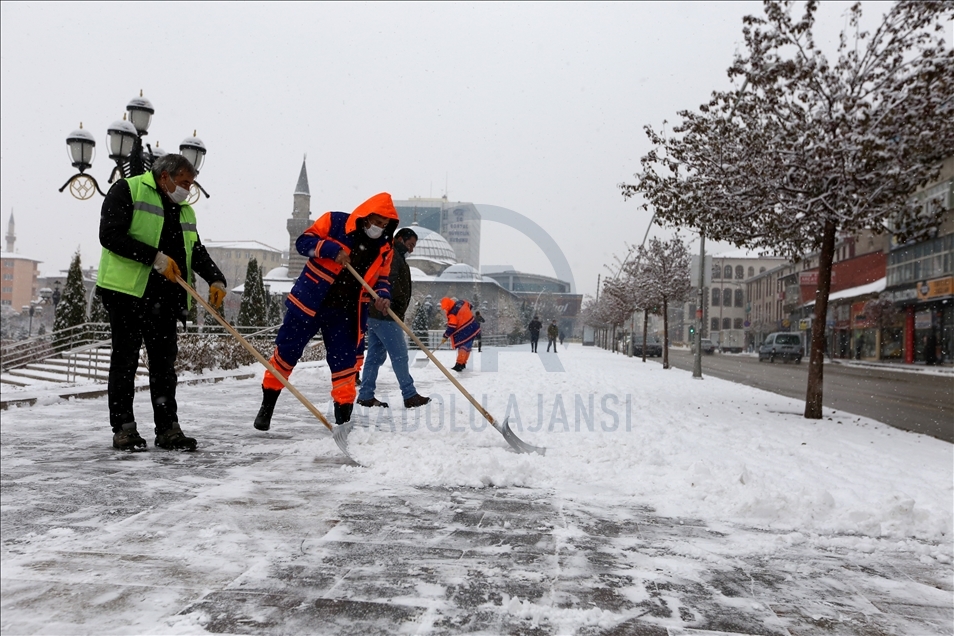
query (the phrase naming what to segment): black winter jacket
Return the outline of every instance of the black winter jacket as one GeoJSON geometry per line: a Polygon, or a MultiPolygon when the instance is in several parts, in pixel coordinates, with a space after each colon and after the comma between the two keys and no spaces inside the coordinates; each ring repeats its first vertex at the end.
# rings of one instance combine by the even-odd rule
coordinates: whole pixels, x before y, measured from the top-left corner
{"type": "MultiPolygon", "coordinates": [[[[410,269],[405,259],[405,253],[395,245],[392,261],[390,268],[389,280],[391,285],[391,309],[401,320],[405,322],[405,314],[410,301],[412,290],[412,283],[410,269]]],[[[377,311],[372,302],[369,312],[369,317],[381,320],[392,320],[387,312],[382,313],[377,311]]]]}
{"type": "MultiPolygon", "coordinates": [[[[164,221],[158,248],[150,246],[130,236],[128,232],[132,222],[133,212],[133,202],[128,183],[123,179],[114,184],[107,193],[102,207],[99,234],[101,245],[118,255],[152,267],[157,252],[161,251],[176,262],[185,275],[185,249],[179,217],[181,207],[175,203],[159,188],[164,210],[164,221]]],[[[164,303],[176,303],[177,315],[186,311],[186,292],[178,284],[170,282],[153,269],[150,274],[143,298],[164,303]]],[[[209,255],[199,238],[193,246],[192,261],[192,270],[209,283],[219,281],[226,285],[226,279],[209,255]]],[[[108,306],[110,299],[129,296],[124,293],[97,287],[97,292],[108,306]]]]}

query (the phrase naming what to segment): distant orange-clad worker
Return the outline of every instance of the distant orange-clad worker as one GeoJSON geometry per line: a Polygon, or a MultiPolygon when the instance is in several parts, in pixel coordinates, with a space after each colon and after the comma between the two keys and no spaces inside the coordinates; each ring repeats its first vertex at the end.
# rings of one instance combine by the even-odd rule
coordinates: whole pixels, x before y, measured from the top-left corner
{"type": "Polygon", "coordinates": [[[452,347],[457,349],[458,353],[456,364],[452,369],[459,372],[465,370],[475,338],[479,337],[481,332],[480,323],[475,319],[469,302],[446,297],[441,300],[441,306],[447,317],[447,327],[444,334],[444,340],[450,340],[452,347]]]}

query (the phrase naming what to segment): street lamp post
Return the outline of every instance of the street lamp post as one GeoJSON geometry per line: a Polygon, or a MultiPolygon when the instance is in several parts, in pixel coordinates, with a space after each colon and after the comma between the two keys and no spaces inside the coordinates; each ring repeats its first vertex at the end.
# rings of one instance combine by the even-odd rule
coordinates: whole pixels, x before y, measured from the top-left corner
{"type": "MultiPolygon", "coordinates": [[[[112,183],[118,178],[127,178],[142,175],[151,168],[156,159],[167,153],[158,147],[143,143],[143,137],[147,135],[155,111],[150,101],[139,94],[127,104],[123,119],[112,123],[107,129],[107,141],[109,149],[109,158],[116,163],[107,182],[112,183]]],[[[79,170],[59,189],[60,193],[68,187],[75,198],[88,201],[97,191],[101,196],[105,194],[94,177],[85,172],[91,167],[95,154],[96,138],[80,123],[80,127],[69,134],[66,141],[72,166],[79,170]]],[[[207,151],[204,143],[194,135],[186,138],[179,145],[179,152],[191,162],[198,176],[207,151]]],[[[202,194],[209,199],[209,195],[196,180],[187,202],[193,205],[202,194]]]]}
{"type": "MultiPolygon", "coordinates": [[[[32,326],[33,318],[38,308],[39,301],[32,299],[28,308],[29,321],[28,330],[28,338],[32,336],[32,326]]],[[[38,310],[42,313],[42,307],[38,310]]]]}
{"type": "Polygon", "coordinates": [[[54,282],[54,289],[51,298],[52,303],[54,308],[53,315],[55,321],[57,306],[61,298],[61,284],[58,280],[54,282]]]}

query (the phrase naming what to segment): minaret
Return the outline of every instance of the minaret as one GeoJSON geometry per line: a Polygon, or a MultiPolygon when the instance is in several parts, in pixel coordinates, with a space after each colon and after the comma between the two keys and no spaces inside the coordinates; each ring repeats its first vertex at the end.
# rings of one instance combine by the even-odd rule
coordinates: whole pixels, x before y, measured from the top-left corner
{"type": "Polygon", "coordinates": [[[8,228],[6,236],[6,244],[5,251],[10,252],[14,252],[15,238],[15,225],[13,211],[11,208],[11,214],[9,218],[8,224],[8,228]]]}
{"type": "Polygon", "coordinates": [[[306,166],[307,155],[305,154],[294,194],[292,217],[286,222],[290,241],[288,274],[289,278],[298,278],[308,259],[297,252],[295,245],[297,239],[312,223],[310,216],[310,194],[306,166]]]}

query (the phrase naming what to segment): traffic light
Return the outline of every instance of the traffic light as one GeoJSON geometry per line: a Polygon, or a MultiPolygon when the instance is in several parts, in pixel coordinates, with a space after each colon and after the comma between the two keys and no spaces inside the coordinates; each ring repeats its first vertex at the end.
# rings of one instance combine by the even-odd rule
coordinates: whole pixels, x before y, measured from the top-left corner
{"type": "Polygon", "coordinates": [[[690,326],[689,329],[689,334],[690,338],[694,336],[695,334],[695,328],[694,326],[690,326]]]}

